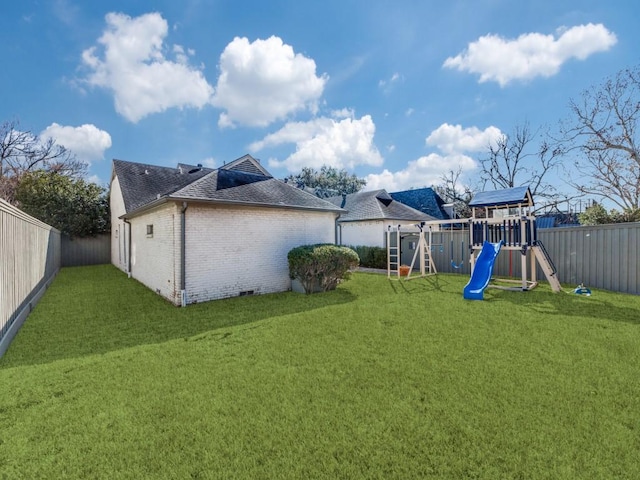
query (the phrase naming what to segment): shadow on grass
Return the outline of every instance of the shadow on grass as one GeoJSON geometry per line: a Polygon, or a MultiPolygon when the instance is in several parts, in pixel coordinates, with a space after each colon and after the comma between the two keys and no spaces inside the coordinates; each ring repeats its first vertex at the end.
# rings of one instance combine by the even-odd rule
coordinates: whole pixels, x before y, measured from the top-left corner
{"type": "Polygon", "coordinates": [[[265,319],[314,310],[353,301],[357,296],[344,288],[320,294],[307,295],[288,292],[247,297],[237,297],[192,305],[185,308],[175,307],[135,280],[131,279],[111,265],[63,268],[45,295],[26,321],[7,352],[0,361],[0,368],[46,363],[57,360],[105,353],[135,346],[160,343],[179,338],[188,338],[214,330],[258,322],[265,319]]]}
{"type": "Polygon", "coordinates": [[[503,302],[525,307],[546,315],[557,315],[582,317],[621,322],[626,322],[631,324],[640,325],[640,297],[612,292],[602,292],[594,291],[591,297],[565,292],[554,293],[545,285],[530,291],[521,292],[490,289],[491,302],[503,302]]]}

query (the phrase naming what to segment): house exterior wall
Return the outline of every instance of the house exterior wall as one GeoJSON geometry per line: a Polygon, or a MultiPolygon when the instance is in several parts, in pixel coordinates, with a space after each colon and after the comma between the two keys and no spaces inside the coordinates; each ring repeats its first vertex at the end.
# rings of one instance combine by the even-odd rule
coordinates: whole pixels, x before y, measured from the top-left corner
{"type": "Polygon", "coordinates": [[[186,283],[187,304],[228,297],[237,296],[244,292],[260,294],[288,291],[291,287],[288,269],[287,254],[294,247],[306,244],[321,243],[334,243],[335,222],[336,214],[329,212],[318,212],[288,209],[249,207],[236,207],[190,204],[186,212],[186,283]]]}
{"type": "Polygon", "coordinates": [[[340,240],[341,245],[356,246],[386,247],[386,233],[390,226],[393,231],[399,224],[406,225],[407,231],[412,229],[408,226],[413,223],[420,223],[420,219],[413,222],[406,220],[370,220],[372,221],[344,222],[340,224],[340,240]]]}
{"type": "Polygon", "coordinates": [[[167,203],[131,219],[131,276],[174,304],[179,305],[181,301],[180,294],[180,276],[181,272],[180,257],[181,227],[181,214],[180,207],[174,203],[167,203]],[[152,225],[153,233],[147,234],[147,225],[152,225]]]}
{"type": "Polygon", "coordinates": [[[367,246],[384,247],[384,222],[380,220],[375,221],[344,222],[340,224],[340,244],[350,246],[367,246]]]}
{"type": "Polygon", "coordinates": [[[122,193],[117,175],[111,182],[110,197],[111,231],[111,263],[123,271],[127,271],[127,253],[126,249],[128,244],[127,237],[129,233],[126,230],[127,226],[124,221],[117,218],[125,213],[125,208],[122,193]]]}

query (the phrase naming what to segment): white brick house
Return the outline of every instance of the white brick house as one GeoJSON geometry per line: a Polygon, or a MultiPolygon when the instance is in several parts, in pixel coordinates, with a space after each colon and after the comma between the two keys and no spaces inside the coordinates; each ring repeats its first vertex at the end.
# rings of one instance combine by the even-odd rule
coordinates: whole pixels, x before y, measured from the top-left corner
{"type": "Polygon", "coordinates": [[[247,155],[215,170],[186,165],[170,168],[114,160],[111,185],[112,263],[174,304],[183,305],[234,296],[281,292],[292,288],[288,273],[287,253],[293,247],[305,244],[335,242],[336,220],[342,210],[334,205],[273,178],[255,159],[247,155]]]}
{"type": "Polygon", "coordinates": [[[336,196],[326,199],[331,203],[346,210],[338,220],[338,236],[337,241],[340,245],[386,247],[386,233],[389,227],[393,228],[400,224],[419,223],[423,221],[435,220],[435,218],[395,200],[383,189],[379,190],[360,192],[344,196],[336,196]]]}

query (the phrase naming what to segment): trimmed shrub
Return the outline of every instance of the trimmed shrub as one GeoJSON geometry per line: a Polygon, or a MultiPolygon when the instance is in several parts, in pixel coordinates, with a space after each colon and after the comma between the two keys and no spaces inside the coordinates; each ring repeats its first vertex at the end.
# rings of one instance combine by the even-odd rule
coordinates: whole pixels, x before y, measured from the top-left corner
{"type": "Polygon", "coordinates": [[[312,293],[318,288],[322,291],[333,290],[341,280],[347,280],[350,274],[350,270],[358,266],[359,258],[356,252],[349,248],[337,246],[332,244],[316,244],[296,247],[289,251],[288,256],[289,271],[291,279],[298,279],[304,288],[306,293],[312,293]]]}
{"type": "Polygon", "coordinates": [[[387,252],[386,248],[369,246],[350,246],[350,248],[356,252],[360,259],[360,266],[369,268],[386,269],[387,267],[387,252]]]}

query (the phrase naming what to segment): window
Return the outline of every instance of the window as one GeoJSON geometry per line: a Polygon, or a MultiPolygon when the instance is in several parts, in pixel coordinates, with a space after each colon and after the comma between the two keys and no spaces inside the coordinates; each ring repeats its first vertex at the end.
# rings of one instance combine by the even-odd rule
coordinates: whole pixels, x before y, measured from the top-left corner
{"type": "Polygon", "coordinates": [[[148,224],[147,226],[146,224],[146,229],[147,237],[153,237],[153,224],[148,224]]]}

